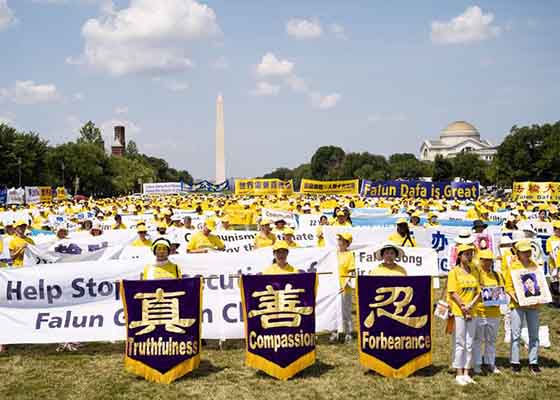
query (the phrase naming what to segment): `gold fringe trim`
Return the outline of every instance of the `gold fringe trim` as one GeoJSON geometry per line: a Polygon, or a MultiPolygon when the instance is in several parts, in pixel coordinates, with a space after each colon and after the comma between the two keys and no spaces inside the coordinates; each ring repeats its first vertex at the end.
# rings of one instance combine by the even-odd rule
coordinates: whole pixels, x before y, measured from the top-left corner
{"type": "Polygon", "coordinates": [[[172,383],[175,380],[190,372],[199,366],[200,362],[200,353],[190,359],[180,363],[170,370],[163,374],[158,371],[139,361],[133,359],[125,355],[125,368],[127,371],[143,377],[147,380],[152,382],[168,384],[172,383]]]}
{"type": "Polygon", "coordinates": [[[316,357],[316,352],[315,350],[301,357],[286,367],[282,367],[262,357],[246,351],[246,365],[260,370],[275,378],[282,380],[287,380],[301,371],[315,363],[316,357]]]}
{"type": "Polygon", "coordinates": [[[386,377],[399,378],[405,378],[417,371],[432,364],[432,351],[430,350],[429,352],[419,356],[416,358],[410,361],[398,369],[394,369],[382,361],[361,351],[359,356],[360,364],[365,367],[371,369],[380,374],[386,377]]]}

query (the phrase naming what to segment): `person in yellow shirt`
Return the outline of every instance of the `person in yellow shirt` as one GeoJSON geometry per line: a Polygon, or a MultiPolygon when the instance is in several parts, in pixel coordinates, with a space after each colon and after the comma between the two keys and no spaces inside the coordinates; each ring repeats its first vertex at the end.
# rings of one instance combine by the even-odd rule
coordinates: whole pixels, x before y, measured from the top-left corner
{"type": "Polygon", "coordinates": [[[405,247],[416,247],[416,240],[412,237],[412,233],[409,228],[408,221],[404,218],[399,218],[396,223],[396,231],[389,235],[390,236],[386,239],[390,242],[398,246],[405,247]]]}
{"type": "Polygon", "coordinates": [[[474,314],[474,307],[480,296],[480,290],[478,274],[476,267],[472,262],[475,249],[473,245],[467,244],[458,246],[457,264],[448,274],[447,292],[452,314],[455,321],[455,353],[452,367],[456,369],[456,383],[462,386],[474,383],[474,380],[470,377],[469,372],[472,367],[473,361],[473,342],[476,329],[476,320],[473,318],[474,314]]]}
{"type": "MultiPolygon", "coordinates": [[[[351,233],[338,233],[337,238],[338,250],[337,254],[338,260],[338,269],[342,308],[342,332],[344,335],[344,343],[347,344],[351,342],[352,338],[352,305],[353,291],[351,285],[351,278],[348,276],[355,274],[355,262],[354,253],[348,249],[352,242],[352,237],[351,233]]],[[[329,341],[334,342],[338,340],[339,332],[333,332],[329,341]]]]}
{"type": "Polygon", "coordinates": [[[331,225],[334,226],[352,226],[352,224],[350,220],[349,219],[349,215],[346,211],[342,210],[338,210],[335,215],[335,219],[332,223],[331,225]]]}
{"type": "Polygon", "coordinates": [[[421,217],[421,213],[417,211],[414,211],[410,216],[409,221],[410,225],[416,227],[420,226],[421,217]]]}
{"type": "Polygon", "coordinates": [[[187,248],[187,253],[206,253],[210,250],[217,251],[225,251],[225,245],[221,239],[217,236],[211,233],[216,229],[216,224],[215,220],[211,219],[207,219],[204,224],[203,229],[194,233],[190,238],[187,248]]]}
{"type": "Polygon", "coordinates": [[[558,272],[557,271],[558,265],[557,267],[556,261],[553,254],[553,251],[556,246],[560,246],[560,221],[555,221],[552,223],[553,229],[553,234],[547,239],[545,248],[548,255],[548,262],[549,268],[551,272],[551,276],[557,276],[558,272]]]}
{"type": "Polygon", "coordinates": [[[24,220],[19,220],[15,225],[15,236],[10,240],[9,244],[9,248],[10,256],[13,262],[13,267],[23,267],[24,254],[25,248],[30,244],[34,245],[35,244],[33,240],[25,234],[27,228],[27,224],[24,220]]]}
{"type": "Polygon", "coordinates": [[[539,338],[539,320],[540,306],[520,306],[518,300],[513,283],[512,271],[520,269],[524,269],[533,272],[537,271],[539,267],[532,259],[532,250],[531,241],[527,239],[523,239],[518,241],[513,245],[516,252],[517,258],[511,265],[508,273],[505,277],[506,291],[510,297],[511,319],[511,345],[510,362],[513,373],[517,373],[521,371],[520,358],[520,351],[521,329],[525,319],[529,338],[529,369],[533,374],[537,374],[541,372],[538,362],[539,338]]]}
{"type": "Polygon", "coordinates": [[[397,246],[392,243],[384,243],[375,251],[374,256],[376,260],[381,260],[383,261],[369,271],[369,275],[376,276],[407,276],[407,270],[395,262],[397,258],[402,259],[404,256],[404,251],[401,247],[397,246]]]}
{"type": "Polygon", "coordinates": [[[299,247],[298,243],[295,240],[295,232],[293,228],[286,228],[284,231],[284,239],[288,244],[290,248],[295,248],[299,247]]]}
{"type": "Polygon", "coordinates": [[[182,275],[182,272],[180,268],[169,260],[169,256],[171,247],[171,243],[166,238],[158,238],[153,243],[151,247],[156,258],[155,263],[152,263],[145,266],[140,278],[143,280],[174,279],[180,279],[182,275]]]}
{"type": "MultiPolygon", "coordinates": [[[[485,306],[482,300],[475,305],[474,313],[476,320],[476,327],[473,345],[474,372],[480,374],[482,371],[482,366],[485,366],[490,373],[501,374],[495,363],[496,355],[496,340],[501,318],[500,308],[498,305],[492,306],[485,306]],[[482,346],[484,346],[484,352],[482,352],[482,346]]],[[[482,292],[485,288],[498,287],[505,288],[505,280],[501,273],[493,269],[494,261],[494,256],[491,250],[487,249],[479,251],[479,266],[478,270],[479,284],[482,292]]]]}
{"type": "Polygon", "coordinates": [[[256,249],[273,246],[276,241],[276,235],[272,233],[271,224],[271,220],[262,220],[260,224],[260,230],[257,234],[255,238],[254,245],[256,249]]]}
{"type": "Polygon", "coordinates": [[[272,264],[263,271],[263,275],[272,275],[285,274],[296,273],[298,272],[294,267],[289,264],[287,260],[290,247],[284,240],[280,240],[275,243],[273,247],[273,251],[274,259],[272,264]]]}
{"type": "Polygon", "coordinates": [[[152,241],[148,238],[147,233],[147,228],[145,223],[143,222],[139,222],[136,227],[137,227],[137,231],[138,237],[132,242],[132,246],[137,247],[141,247],[146,246],[148,247],[152,245],[152,241]]]}
{"type": "Polygon", "coordinates": [[[317,243],[316,246],[320,248],[325,247],[325,240],[324,236],[323,225],[319,225],[316,230],[317,243]]]}
{"type": "Polygon", "coordinates": [[[127,227],[122,221],[122,217],[120,214],[116,214],[114,217],[115,223],[112,227],[112,229],[117,230],[123,229],[127,229],[127,227]]]}
{"type": "Polygon", "coordinates": [[[438,221],[438,216],[436,213],[430,212],[427,217],[428,219],[427,224],[426,222],[425,227],[433,227],[440,226],[440,224],[438,221]]]}

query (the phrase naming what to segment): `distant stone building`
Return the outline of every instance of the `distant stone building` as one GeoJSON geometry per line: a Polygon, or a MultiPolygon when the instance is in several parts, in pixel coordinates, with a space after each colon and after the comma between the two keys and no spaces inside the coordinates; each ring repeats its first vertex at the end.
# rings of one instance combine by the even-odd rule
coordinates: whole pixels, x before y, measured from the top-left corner
{"type": "Polygon", "coordinates": [[[439,140],[425,140],[421,146],[420,151],[420,160],[433,161],[437,155],[441,155],[445,158],[453,157],[460,153],[467,152],[471,152],[479,155],[482,160],[491,161],[496,153],[496,147],[491,144],[488,140],[481,139],[480,134],[476,128],[468,122],[462,121],[457,121],[452,123],[442,130],[439,140]]]}
{"type": "Polygon", "coordinates": [[[111,148],[111,154],[114,156],[121,157],[124,155],[126,142],[125,137],[125,126],[114,126],[114,139],[113,144],[111,148]]]}

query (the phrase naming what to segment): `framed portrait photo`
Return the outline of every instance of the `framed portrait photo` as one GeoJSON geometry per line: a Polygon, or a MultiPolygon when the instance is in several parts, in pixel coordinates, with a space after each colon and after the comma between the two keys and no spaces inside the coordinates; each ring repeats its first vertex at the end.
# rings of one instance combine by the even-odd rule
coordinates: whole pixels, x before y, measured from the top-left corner
{"type": "Polygon", "coordinates": [[[527,306],[550,303],[552,300],[550,291],[543,270],[539,268],[536,270],[520,269],[511,271],[513,284],[520,306],[527,306]]]}
{"type": "Polygon", "coordinates": [[[506,294],[504,286],[486,286],[481,288],[481,292],[482,300],[484,306],[498,306],[504,304],[508,304],[508,300],[506,294]]]}

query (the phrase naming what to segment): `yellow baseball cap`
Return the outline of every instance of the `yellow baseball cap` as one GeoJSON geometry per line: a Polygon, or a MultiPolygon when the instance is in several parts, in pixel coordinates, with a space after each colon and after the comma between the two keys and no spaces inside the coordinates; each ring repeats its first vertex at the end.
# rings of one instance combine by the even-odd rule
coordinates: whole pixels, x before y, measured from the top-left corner
{"type": "Polygon", "coordinates": [[[486,259],[493,260],[494,258],[494,256],[491,250],[487,249],[483,249],[485,250],[481,250],[478,254],[479,259],[486,259]]]}
{"type": "Polygon", "coordinates": [[[336,236],[339,238],[341,238],[349,243],[351,243],[353,239],[352,234],[348,232],[341,232],[343,233],[338,233],[336,236]]]}
{"type": "Polygon", "coordinates": [[[459,254],[463,252],[471,250],[475,250],[475,247],[471,244],[462,244],[457,247],[457,254],[459,254]]]}
{"type": "Polygon", "coordinates": [[[408,226],[408,221],[404,218],[399,218],[396,222],[397,225],[402,224],[407,224],[408,226]]]}
{"type": "Polygon", "coordinates": [[[294,235],[295,233],[294,229],[292,228],[286,228],[283,232],[284,235],[294,235]]]}
{"type": "Polygon", "coordinates": [[[215,230],[216,228],[216,221],[213,219],[207,219],[204,224],[207,229],[211,231],[215,230]]]}
{"type": "Polygon", "coordinates": [[[554,229],[560,229],[560,220],[555,220],[557,221],[553,221],[552,225],[554,229]]]}
{"type": "Polygon", "coordinates": [[[279,240],[274,244],[273,249],[274,251],[283,249],[285,250],[289,250],[289,246],[287,242],[283,240],[279,240]]]}
{"type": "Polygon", "coordinates": [[[531,251],[532,249],[531,241],[526,239],[524,239],[517,241],[514,245],[515,249],[520,252],[531,251]]]}
{"type": "Polygon", "coordinates": [[[15,223],[15,227],[23,226],[24,225],[28,225],[28,223],[24,220],[19,220],[15,223]]]}

